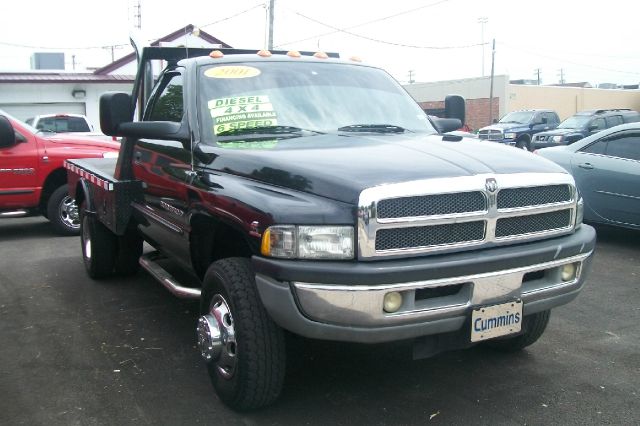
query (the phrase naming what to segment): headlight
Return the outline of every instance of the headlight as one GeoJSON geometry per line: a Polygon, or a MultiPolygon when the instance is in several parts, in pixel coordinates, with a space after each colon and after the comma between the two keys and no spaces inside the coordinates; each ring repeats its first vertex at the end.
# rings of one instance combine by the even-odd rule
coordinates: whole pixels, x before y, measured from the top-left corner
{"type": "Polygon", "coordinates": [[[517,136],[517,134],[515,133],[505,133],[504,136],[505,139],[515,139],[517,136]]]}
{"type": "Polygon", "coordinates": [[[102,154],[103,158],[118,158],[118,152],[108,151],[110,152],[103,152],[102,154]]]}
{"type": "Polygon", "coordinates": [[[558,143],[562,141],[563,140],[563,136],[559,135],[555,135],[557,136],[552,136],[552,141],[558,143]]]}
{"type": "Polygon", "coordinates": [[[575,229],[579,228],[583,222],[584,208],[584,202],[582,197],[581,197],[578,192],[578,201],[576,207],[576,212],[575,229]]]}
{"type": "Polygon", "coordinates": [[[282,258],[319,259],[352,259],[354,255],[354,228],[349,226],[307,226],[277,225],[268,228],[263,234],[261,246],[261,253],[266,256],[282,258]]]}

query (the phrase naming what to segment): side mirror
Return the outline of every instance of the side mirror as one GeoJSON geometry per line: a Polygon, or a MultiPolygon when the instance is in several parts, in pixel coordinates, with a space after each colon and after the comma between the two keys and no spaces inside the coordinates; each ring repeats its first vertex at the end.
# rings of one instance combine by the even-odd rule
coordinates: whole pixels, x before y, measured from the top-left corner
{"type": "MultiPolygon", "coordinates": [[[[448,95],[445,99],[445,117],[448,119],[458,119],[462,125],[465,121],[465,100],[462,96],[456,95],[448,95]]],[[[460,125],[458,128],[462,127],[460,125]]]]}
{"type": "Polygon", "coordinates": [[[547,124],[548,122],[548,121],[546,117],[542,117],[540,120],[540,123],[543,124],[547,124]]]}
{"type": "Polygon", "coordinates": [[[495,117],[492,121],[493,124],[495,124],[499,122],[500,121],[496,118],[495,117]]]}
{"type": "Polygon", "coordinates": [[[592,132],[598,129],[598,126],[594,124],[592,124],[588,126],[588,131],[591,132],[592,132]]]}
{"type": "Polygon", "coordinates": [[[186,144],[190,142],[190,137],[187,128],[179,122],[161,121],[144,121],[140,122],[127,122],[120,125],[118,130],[120,136],[130,137],[138,139],[176,140],[186,144]]]}
{"type": "Polygon", "coordinates": [[[12,125],[8,118],[0,115],[0,148],[4,148],[12,146],[16,144],[16,135],[12,125]]]}
{"type": "Polygon", "coordinates": [[[131,122],[133,115],[130,95],[126,93],[114,92],[109,92],[102,95],[99,102],[100,112],[100,126],[103,133],[109,136],[120,136],[118,132],[121,124],[131,122]]]}
{"type": "Polygon", "coordinates": [[[445,133],[459,129],[463,126],[460,120],[456,118],[434,118],[433,121],[437,129],[441,133],[445,133]]]}

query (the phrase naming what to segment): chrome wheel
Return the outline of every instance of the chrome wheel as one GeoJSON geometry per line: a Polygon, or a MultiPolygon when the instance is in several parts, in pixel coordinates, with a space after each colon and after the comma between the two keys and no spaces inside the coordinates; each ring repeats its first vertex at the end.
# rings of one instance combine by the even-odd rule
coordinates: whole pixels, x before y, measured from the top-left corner
{"type": "Polygon", "coordinates": [[[74,199],[69,196],[62,199],[58,207],[58,215],[62,224],[66,226],[71,229],[76,230],[80,228],[80,220],[78,208],[76,204],[74,199]]]}
{"type": "Polygon", "coordinates": [[[237,346],[235,334],[234,323],[229,306],[224,298],[220,294],[216,294],[213,298],[210,306],[209,313],[200,317],[197,326],[198,344],[202,357],[208,362],[214,363],[220,375],[226,379],[230,379],[235,374],[237,363],[237,346]]]}

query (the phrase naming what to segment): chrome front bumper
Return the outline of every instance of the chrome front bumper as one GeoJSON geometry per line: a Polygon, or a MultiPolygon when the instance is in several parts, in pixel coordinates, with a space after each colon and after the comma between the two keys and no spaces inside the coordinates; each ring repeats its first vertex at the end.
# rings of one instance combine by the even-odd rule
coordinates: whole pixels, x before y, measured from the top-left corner
{"type": "Polygon", "coordinates": [[[388,326],[431,321],[467,315],[471,307],[496,304],[518,299],[523,300],[527,315],[526,306],[531,302],[549,299],[579,290],[582,284],[581,278],[584,267],[584,262],[593,252],[580,255],[519,268],[503,270],[488,273],[439,279],[383,285],[369,286],[328,285],[316,283],[293,282],[292,286],[302,314],[315,321],[345,326],[368,327],[388,326]],[[398,292],[402,294],[403,302],[399,310],[393,313],[386,313],[383,309],[383,297],[390,292],[398,292]],[[568,281],[561,280],[561,268],[568,264],[576,264],[576,276],[568,281]],[[441,289],[451,286],[455,286],[443,296],[420,297],[421,290],[441,289]]]}

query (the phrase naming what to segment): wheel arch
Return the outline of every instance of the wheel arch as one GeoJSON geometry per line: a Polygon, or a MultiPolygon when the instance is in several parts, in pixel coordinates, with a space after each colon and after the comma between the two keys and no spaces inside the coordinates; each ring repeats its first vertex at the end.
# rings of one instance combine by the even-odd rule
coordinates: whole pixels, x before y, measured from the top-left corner
{"type": "Polygon", "coordinates": [[[53,170],[49,174],[45,180],[43,185],[39,204],[39,208],[42,213],[46,215],[47,206],[49,199],[55,190],[61,186],[67,183],[67,174],[66,169],[61,167],[53,170]]]}
{"type": "Polygon", "coordinates": [[[89,183],[84,179],[81,178],[76,185],[74,193],[74,197],[78,206],[81,206],[84,201],[85,203],[85,210],[91,212],[95,211],[93,207],[93,203],[91,195],[89,183]]]}
{"type": "Polygon", "coordinates": [[[253,242],[249,239],[247,234],[241,230],[238,226],[224,222],[207,214],[200,213],[191,217],[190,248],[193,268],[199,278],[203,278],[210,264],[221,259],[233,257],[239,257],[248,258],[257,253],[257,242],[253,242]]]}

